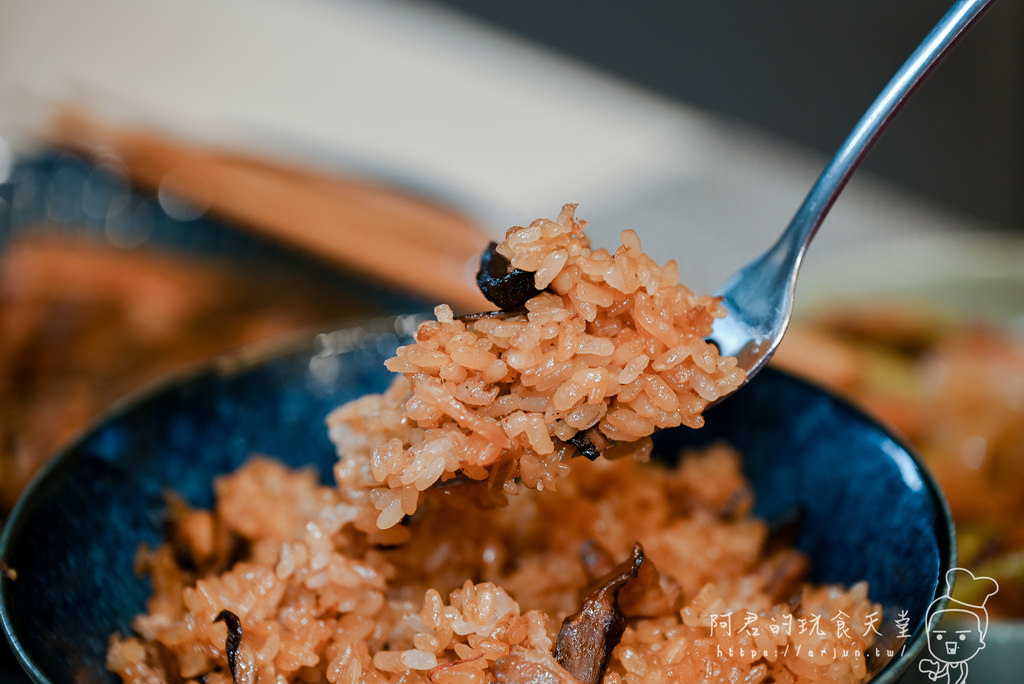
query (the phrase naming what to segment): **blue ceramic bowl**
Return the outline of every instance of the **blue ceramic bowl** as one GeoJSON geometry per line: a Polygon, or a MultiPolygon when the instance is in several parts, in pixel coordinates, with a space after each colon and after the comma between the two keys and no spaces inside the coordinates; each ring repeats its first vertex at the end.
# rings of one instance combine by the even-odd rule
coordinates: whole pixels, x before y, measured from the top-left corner
{"type": "MultiPolygon", "coordinates": [[[[318,336],[220,362],[112,410],[97,426],[50,463],[24,494],[0,537],[0,558],[17,576],[2,578],[0,616],[16,656],[37,682],[114,681],[104,668],[104,654],[112,631],[128,632],[131,620],[142,608],[151,587],[133,573],[133,559],[140,544],[158,544],[166,507],[164,493],[172,489],[193,505],[211,505],[213,477],[237,468],[253,452],[271,454],[294,466],[314,463],[328,478],[335,456],[322,421],[331,408],[364,393],[383,390],[390,378],[382,363],[406,339],[414,320],[405,317],[318,336]]],[[[658,452],[672,455],[682,446],[725,440],[739,448],[756,495],[756,511],[770,521],[784,519],[797,509],[803,513],[796,544],[811,556],[814,580],[850,584],[867,579],[872,599],[887,607],[882,632],[894,634],[898,611],[905,611],[911,640],[895,659],[870,658],[880,671],[874,681],[894,682],[924,643],[923,618],[928,605],[941,593],[941,581],[954,556],[952,528],[945,502],[927,472],[901,442],[844,402],[796,378],[768,369],[741,391],[710,411],[705,430],[670,430],[658,434],[658,452]]]]}

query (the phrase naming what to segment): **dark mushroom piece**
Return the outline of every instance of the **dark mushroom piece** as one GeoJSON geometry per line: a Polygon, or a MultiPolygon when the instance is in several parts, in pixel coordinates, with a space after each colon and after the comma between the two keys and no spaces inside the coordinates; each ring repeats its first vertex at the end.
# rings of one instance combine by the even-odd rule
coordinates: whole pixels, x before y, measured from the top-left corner
{"type": "Polygon", "coordinates": [[[609,448],[613,444],[596,428],[591,428],[588,430],[579,432],[567,441],[574,446],[581,455],[592,461],[599,457],[603,451],[609,448]]]}
{"type": "Polygon", "coordinates": [[[634,547],[632,557],[616,567],[600,586],[587,596],[580,611],[566,618],[561,627],[555,650],[555,659],[582,684],[600,684],[612,652],[621,639],[626,627],[626,619],[618,605],[618,594],[627,583],[636,577],[645,558],[641,544],[637,543],[634,547]]]}
{"type": "Polygon", "coordinates": [[[498,244],[492,241],[481,257],[480,266],[476,277],[478,286],[485,297],[504,311],[511,311],[523,308],[529,299],[541,292],[535,286],[535,273],[512,267],[508,259],[496,251],[498,244]]]}
{"type": "Polygon", "coordinates": [[[242,633],[242,629],[240,619],[237,615],[227,609],[223,610],[215,617],[214,622],[225,622],[227,629],[227,634],[225,646],[227,660],[234,684],[239,684],[238,671],[238,651],[241,643],[242,633]]]}
{"type": "MultiPolygon", "coordinates": [[[[645,555],[634,580],[626,584],[618,595],[618,605],[623,614],[630,618],[651,617],[675,612],[682,608],[682,591],[679,585],[671,576],[661,573],[650,558],[645,555]]],[[[581,546],[579,554],[587,576],[591,582],[596,583],[613,572],[615,565],[613,557],[593,539],[586,539],[581,546]]]]}

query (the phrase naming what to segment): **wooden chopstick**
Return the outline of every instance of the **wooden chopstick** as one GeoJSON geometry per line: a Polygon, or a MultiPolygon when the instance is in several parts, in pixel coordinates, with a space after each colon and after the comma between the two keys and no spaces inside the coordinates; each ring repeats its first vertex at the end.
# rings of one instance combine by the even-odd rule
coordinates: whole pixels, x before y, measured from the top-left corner
{"type": "Polygon", "coordinates": [[[233,221],[254,232],[301,249],[334,263],[466,312],[493,308],[478,291],[473,275],[479,258],[490,238],[480,226],[452,209],[384,186],[232,152],[222,151],[140,130],[109,126],[74,111],[58,115],[52,129],[52,142],[87,155],[108,154],[112,148],[131,182],[151,190],[161,189],[233,221]]]}

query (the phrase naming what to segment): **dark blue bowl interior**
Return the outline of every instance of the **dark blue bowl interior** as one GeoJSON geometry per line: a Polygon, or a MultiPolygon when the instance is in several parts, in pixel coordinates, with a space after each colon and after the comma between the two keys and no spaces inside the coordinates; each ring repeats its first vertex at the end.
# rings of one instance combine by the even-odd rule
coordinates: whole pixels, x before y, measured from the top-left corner
{"type": "MultiPolygon", "coordinates": [[[[315,464],[328,481],[336,455],[326,436],[323,419],[332,408],[356,396],[385,388],[390,376],[381,364],[403,339],[391,321],[386,326],[319,337],[252,360],[222,363],[113,411],[107,419],[50,464],[24,496],[0,538],[0,558],[18,577],[2,579],[2,619],[16,654],[33,677],[46,682],[114,680],[104,669],[104,653],[112,631],[129,632],[131,619],[142,610],[150,587],[132,571],[133,559],[140,544],[158,544],[166,507],[164,493],[171,489],[194,505],[210,506],[212,479],[237,467],[255,452],[273,455],[292,466],[315,464]]],[[[802,512],[796,544],[811,556],[816,580],[848,584],[868,580],[872,599],[887,606],[883,626],[892,630],[897,611],[906,610],[915,651],[926,606],[941,592],[939,580],[951,563],[951,526],[945,505],[929,476],[903,445],[857,411],[823,391],[787,375],[767,369],[742,391],[710,411],[704,430],[678,429],[658,435],[658,451],[670,458],[682,447],[724,440],[738,447],[755,490],[758,513],[772,522],[802,512]]],[[[911,654],[886,667],[880,679],[892,682],[911,654]]]]}

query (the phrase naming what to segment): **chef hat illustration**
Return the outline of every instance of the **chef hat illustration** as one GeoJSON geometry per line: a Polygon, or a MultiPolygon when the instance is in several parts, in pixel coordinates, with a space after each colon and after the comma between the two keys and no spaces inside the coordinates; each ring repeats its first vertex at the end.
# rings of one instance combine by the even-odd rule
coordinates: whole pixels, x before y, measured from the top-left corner
{"type": "Polygon", "coordinates": [[[963,568],[953,568],[948,570],[945,577],[946,587],[945,594],[933,601],[928,610],[928,622],[935,614],[948,610],[958,610],[972,613],[978,617],[981,627],[981,636],[983,640],[988,628],[988,614],[985,605],[988,599],[998,591],[999,587],[995,579],[985,576],[977,577],[970,571],[963,568]],[[959,585],[960,589],[958,598],[953,596],[953,588],[959,585]],[[948,600],[948,604],[944,609],[938,610],[944,598],[948,600]]]}

